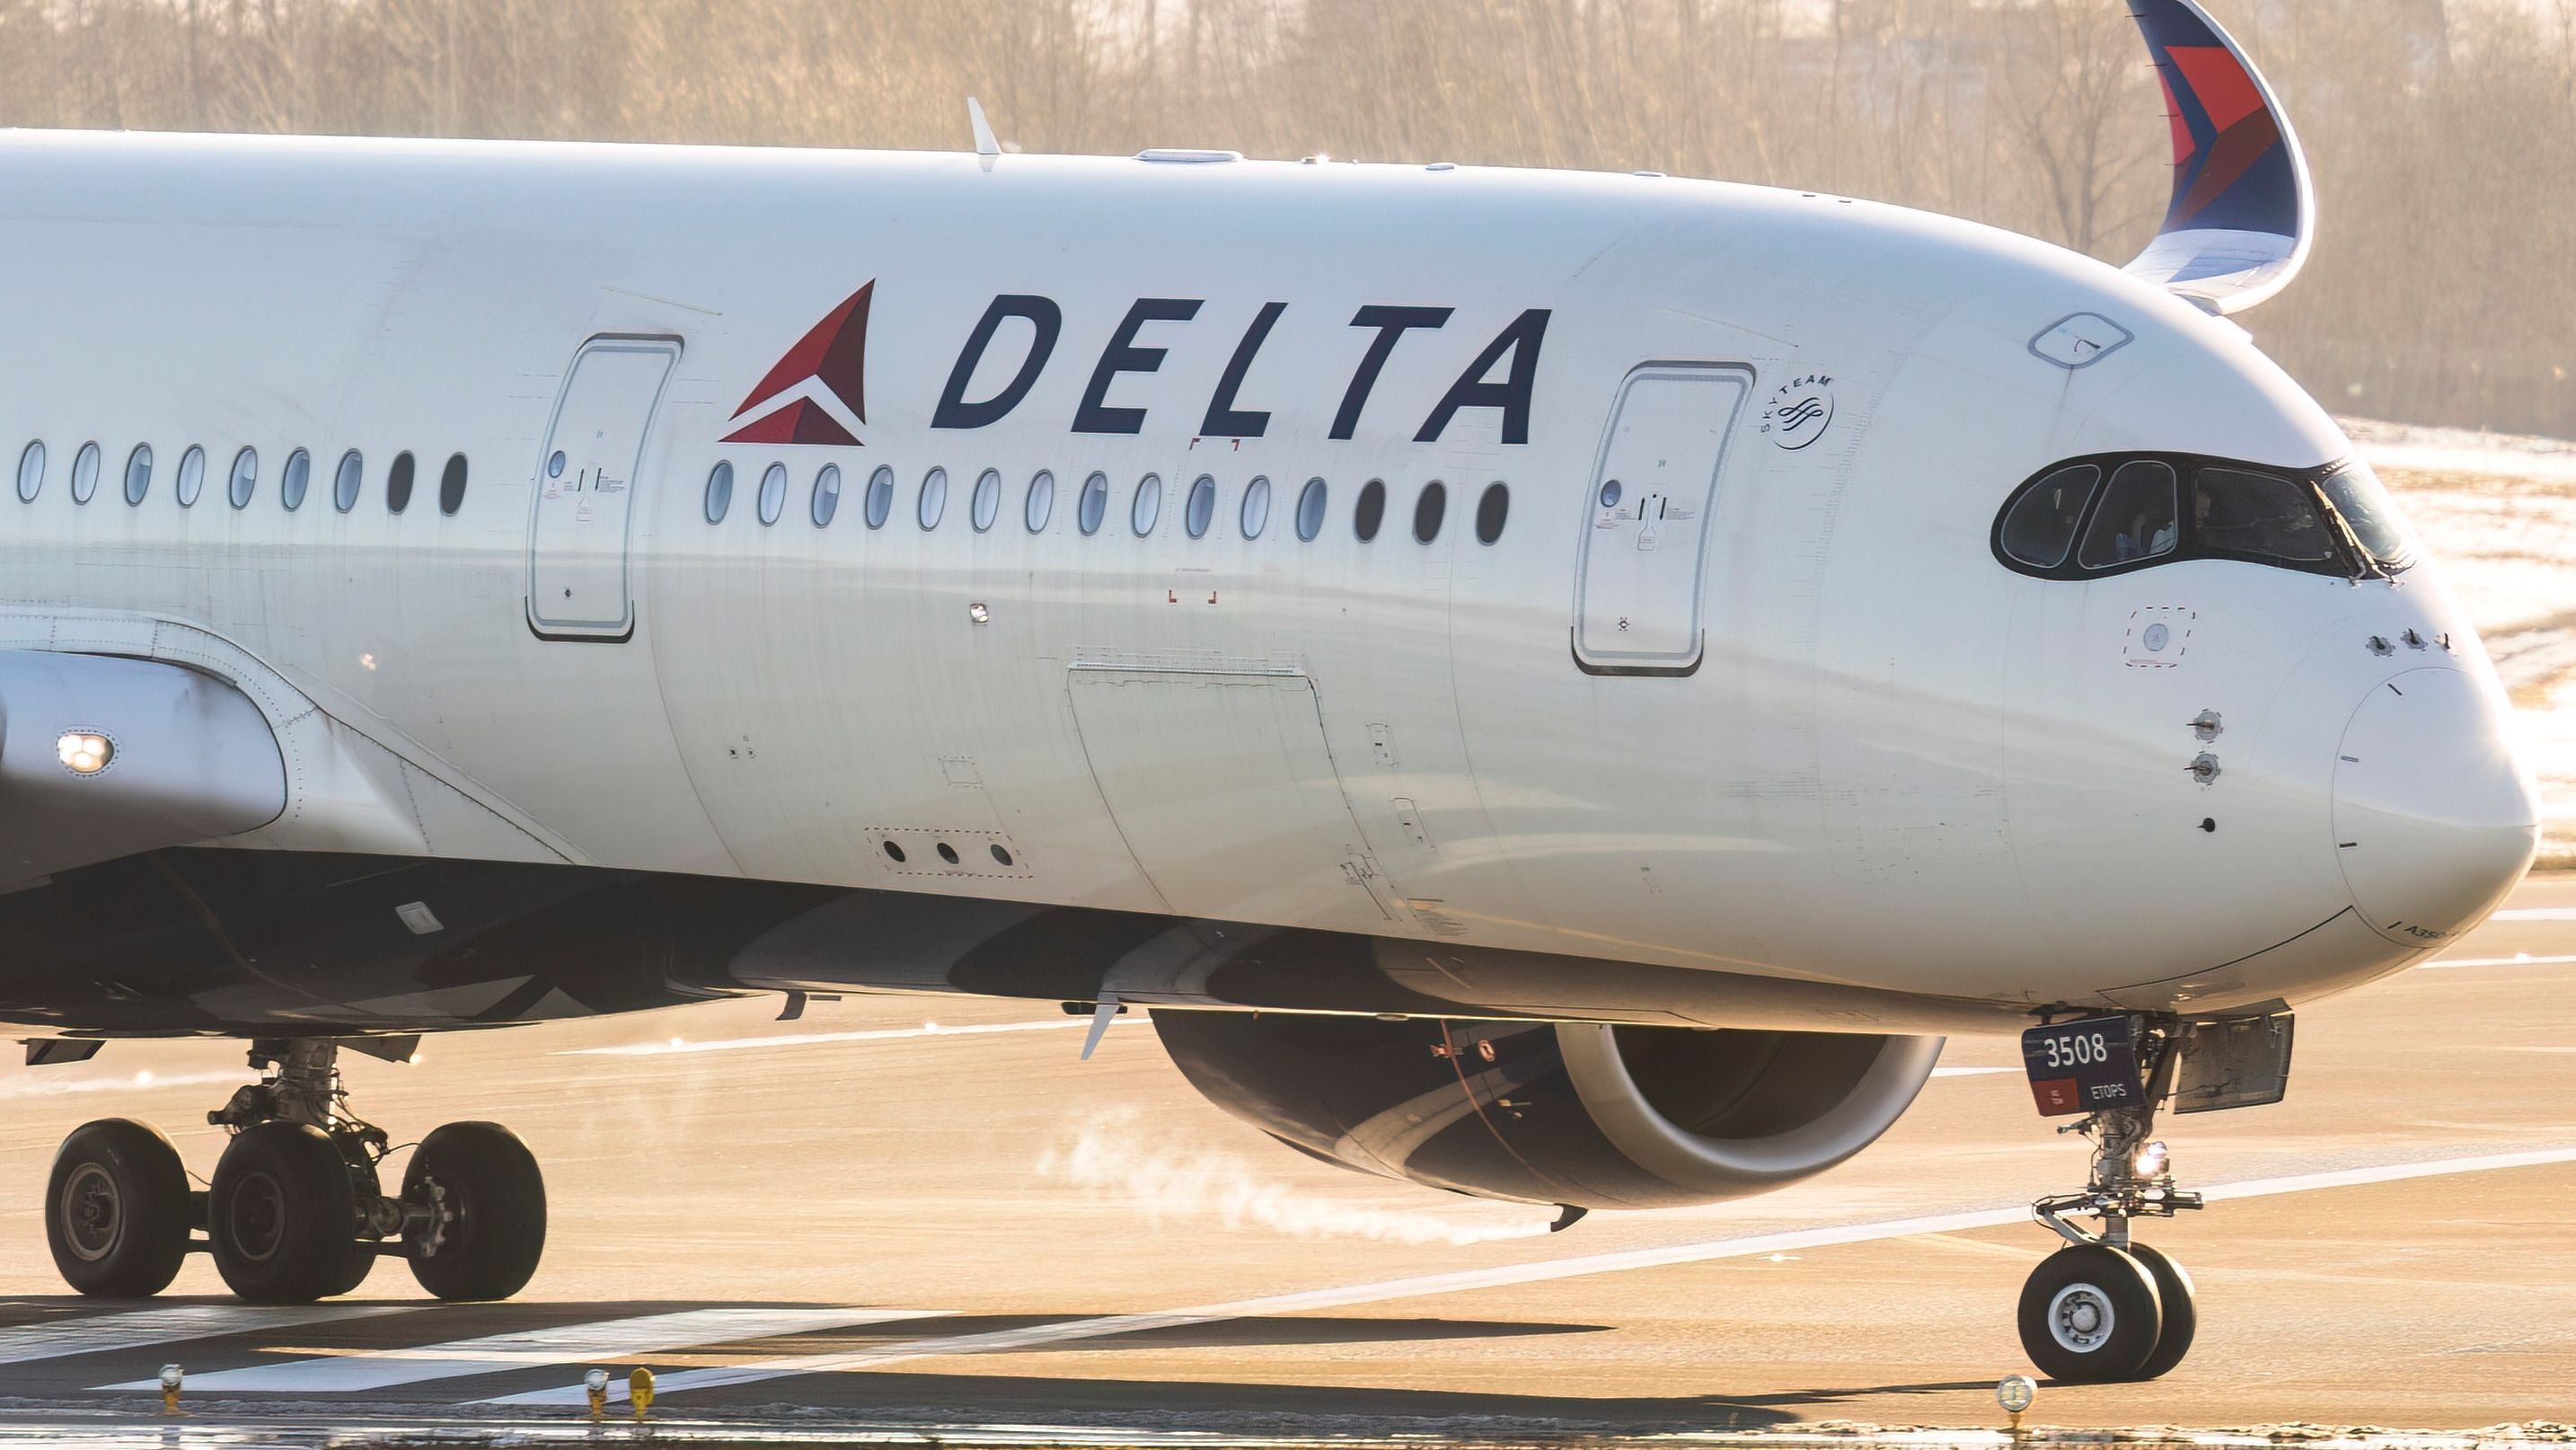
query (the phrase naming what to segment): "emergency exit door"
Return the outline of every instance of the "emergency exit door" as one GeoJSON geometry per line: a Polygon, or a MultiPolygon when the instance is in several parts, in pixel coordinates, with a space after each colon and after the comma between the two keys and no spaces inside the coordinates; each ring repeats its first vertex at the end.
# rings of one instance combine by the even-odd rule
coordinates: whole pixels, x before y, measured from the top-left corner
{"type": "Polygon", "coordinates": [[[632,637],[635,615],[630,575],[630,538],[633,495],[656,407],[681,346],[676,339],[599,337],[583,345],[567,375],[538,463],[531,529],[527,609],[531,628],[543,639],[621,641],[632,637]]]}
{"type": "Polygon", "coordinates": [[[1751,386],[1743,368],[1656,363],[1635,370],[1622,387],[1591,483],[1579,571],[1573,636],[1576,661],[1587,673],[1680,676],[1696,671],[1705,648],[1702,615],[1708,564],[1707,529],[1715,509],[1728,446],[1751,386]]]}

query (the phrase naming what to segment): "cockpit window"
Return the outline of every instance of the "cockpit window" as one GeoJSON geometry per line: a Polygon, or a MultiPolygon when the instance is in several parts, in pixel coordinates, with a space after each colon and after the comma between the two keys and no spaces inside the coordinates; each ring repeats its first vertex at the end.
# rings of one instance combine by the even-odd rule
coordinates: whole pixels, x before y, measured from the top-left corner
{"type": "Polygon", "coordinates": [[[2009,497],[1993,526],[1992,546],[1999,561],[2018,572],[2069,581],[2189,559],[2222,559],[2344,578],[2389,577],[2411,566],[2417,553],[2413,536],[2370,470],[2358,461],[2304,471],[2180,454],[2123,454],[2066,460],[2043,471],[2009,497]]]}
{"type": "Polygon", "coordinates": [[[2194,518],[2198,544],[2205,550],[2297,564],[2328,562],[2335,558],[2335,545],[2330,526],[2314,487],[2275,475],[2207,465],[2194,474],[2194,518]]]}
{"type": "Polygon", "coordinates": [[[2173,466],[2159,461],[2143,460],[2123,465],[2112,477],[2085,537],[2080,561],[2086,569],[2096,570],[2156,558],[2172,552],[2180,542],[2177,514],[2178,480],[2173,466]]]}
{"type": "Polygon", "coordinates": [[[2336,511],[2348,524],[2357,542],[2386,570],[2400,570],[2412,564],[2415,554],[2411,534],[2398,510],[2371,469],[2364,463],[2355,460],[2327,474],[2320,485],[2336,511]]]}
{"type": "Polygon", "coordinates": [[[2080,464],[2055,471],[2023,494],[2006,515],[2001,534],[2002,551],[2018,561],[2042,569],[2054,569],[2063,564],[2073,545],[2085,508],[2104,473],[2099,465],[2080,464]]]}

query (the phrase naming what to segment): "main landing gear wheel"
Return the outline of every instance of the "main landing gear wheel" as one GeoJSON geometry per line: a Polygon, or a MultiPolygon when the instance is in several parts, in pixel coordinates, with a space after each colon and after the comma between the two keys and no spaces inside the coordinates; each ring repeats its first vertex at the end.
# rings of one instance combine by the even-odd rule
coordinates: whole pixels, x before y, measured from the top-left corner
{"type": "Polygon", "coordinates": [[[252,1125],[235,1136],[218,1162],[207,1207],[210,1248],[220,1275],[239,1297],[253,1303],[306,1303],[341,1291],[357,1235],[358,1209],[349,1167],[331,1136],[311,1124],[272,1120],[252,1125]]]}
{"type": "Polygon", "coordinates": [[[2043,1262],[2026,1283],[2019,1302],[2018,1325],[2023,1346],[2031,1361],[2053,1380],[2068,1383],[2104,1383],[2136,1379],[2159,1347],[2164,1322],[2154,1276],[2136,1257],[2104,1244],[2083,1244],[2062,1249],[2043,1262]]]}
{"type": "Polygon", "coordinates": [[[104,1297],[147,1297],[158,1293],[174,1279],[189,1247],[190,1191],[180,1157],[168,1138],[152,1127],[127,1119],[91,1121],[73,1132],[59,1148],[46,1188],[45,1223],[52,1257],[67,1284],[81,1294],[104,1297]]]}
{"type": "Polygon", "coordinates": [[[404,1205],[425,1204],[429,1212],[417,1223],[407,1220],[403,1235],[413,1274],[422,1287],[441,1301],[508,1299],[527,1284],[541,1259],[547,1227],[546,1196],[537,1163],[520,1139],[496,1123],[462,1122],[435,1129],[416,1149],[404,1177],[404,1205]]]}

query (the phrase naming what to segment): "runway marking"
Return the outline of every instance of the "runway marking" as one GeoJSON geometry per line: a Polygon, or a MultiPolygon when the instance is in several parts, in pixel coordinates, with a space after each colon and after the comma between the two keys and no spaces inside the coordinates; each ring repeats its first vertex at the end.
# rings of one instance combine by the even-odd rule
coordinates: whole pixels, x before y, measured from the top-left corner
{"type": "MultiPolygon", "coordinates": [[[[1411,1277],[1158,1312],[1075,1319],[1011,1330],[931,1338],[849,1353],[796,1356],[722,1367],[675,1371],[657,1379],[658,1394],[725,1387],[799,1375],[843,1372],[920,1359],[1026,1349],[1151,1330],[1304,1312],[1645,1269],[2011,1225],[2029,1221],[2028,1206],[2020,1206],[1826,1227],[1411,1277]]],[[[2576,1145],[2522,1152],[2386,1164],[2212,1186],[2204,1191],[2211,1200],[2231,1200],[2511,1168],[2576,1163],[2576,1145]]],[[[585,1399],[579,1385],[484,1400],[495,1405],[578,1405],[585,1399]]],[[[611,1398],[623,1395],[622,1386],[612,1381],[611,1398]]]]}
{"type": "MultiPolygon", "coordinates": [[[[699,1041],[676,1037],[664,1041],[556,1051],[556,1055],[649,1056],[835,1043],[984,1035],[1025,1032],[1087,1029],[1092,1024],[1089,1016],[1059,1020],[946,1026],[931,1022],[917,1028],[855,1030],[823,1033],[785,1034],[699,1041]]],[[[1148,1019],[1141,1017],[1114,1018],[1112,1026],[1143,1025],[1148,1019]]]]}
{"type": "Polygon", "coordinates": [[[421,1310],[421,1304],[256,1306],[219,1304],[170,1307],[41,1321],[0,1330],[0,1365],[145,1347],[163,1343],[421,1310]]]}
{"type": "Polygon", "coordinates": [[[2576,955],[2534,955],[2525,953],[2509,957],[2439,959],[2419,964],[2419,970],[2430,969],[2481,968],[2487,967],[2563,965],[2576,963],[2576,955]]]}
{"type": "Polygon", "coordinates": [[[2576,907],[2554,907],[2550,908],[2520,908],[2500,910],[2491,914],[2488,921],[2548,921],[2559,922],[2576,921],[2576,907]]]}
{"type": "Polygon", "coordinates": [[[242,1070],[157,1077],[149,1071],[113,1076],[49,1077],[52,1068],[27,1069],[28,1074],[0,1080],[0,1097],[13,1098],[104,1092],[138,1092],[147,1090],[241,1083],[249,1074],[242,1070]]]}
{"type": "MultiPolygon", "coordinates": [[[[193,1392],[355,1392],[591,1359],[763,1338],[775,1335],[940,1316],[947,1311],[869,1309],[844,1307],[807,1308],[724,1307],[672,1312],[481,1337],[401,1349],[363,1350],[191,1376],[187,1384],[193,1392]]],[[[95,1387],[103,1391],[148,1392],[158,1387],[155,1380],[95,1387]]]]}
{"type": "Polygon", "coordinates": [[[1936,1067],[1932,1075],[1935,1079],[1991,1075],[2015,1072],[2021,1069],[2008,1067],[1960,1066],[1958,1067],[1936,1067]]]}

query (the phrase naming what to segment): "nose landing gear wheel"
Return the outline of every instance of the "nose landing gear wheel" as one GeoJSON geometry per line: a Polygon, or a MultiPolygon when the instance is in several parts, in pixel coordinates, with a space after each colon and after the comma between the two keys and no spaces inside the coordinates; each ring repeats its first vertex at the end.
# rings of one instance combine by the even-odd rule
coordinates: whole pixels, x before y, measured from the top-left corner
{"type": "Polygon", "coordinates": [[[2062,1249],[2043,1262],[2026,1283],[2020,1299],[2018,1325],[2023,1346],[2031,1361],[2052,1379],[2067,1383],[2104,1383],[2136,1379],[2157,1350],[2163,1331],[2162,1308],[2153,1274],[2132,1255],[2104,1244],[2083,1244],[2062,1249]]]}
{"type": "Polygon", "coordinates": [[[357,1226],[355,1193],[347,1163],[329,1135],[308,1124],[270,1120],[238,1132],[219,1160],[208,1201],[208,1243],[220,1275],[239,1297],[253,1303],[306,1303],[339,1291],[347,1275],[357,1226]]]}
{"type": "Polygon", "coordinates": [[[188,1247],[190,1199],[186,1175],[177,1151],[164,1135],[145,1124],[119,1119],[85,1123],[64,1141],[51,1168],[45,1199],[45,1222],[51,1255],[67,1284],[81,1294],[106,1297],[146,1297],[159,1293],[175,1278],[188,1247]]]}
{"type": "Polygon", "coordinates": [[[2127,1251],[2148,1270],[2156,1285],[2162,1316],[2162,1326],[2157,1347],[2134,1377],[2141,1381],[2158,1379],[2182,1363],[2196,1336],[2195,1287],[2187,1272],[2167,1254],[2143,1244],[2132,1243],[2127,1251]]]}
{"type": "Polygon", "coordinates": [[[515,1294],[532,1278],[542,1254],[547,1224],[545,1191],[536,1160],[519,1138],[497,1123],[461,1122],[436,1128],[415,1150],[404,1177],[402,1198],[407,1208],[426,1204],[427,1215],[404,1228],[405,1246],[415,1278],[425,1290],[441,1300],[498,1300],[515,1294]]]}

